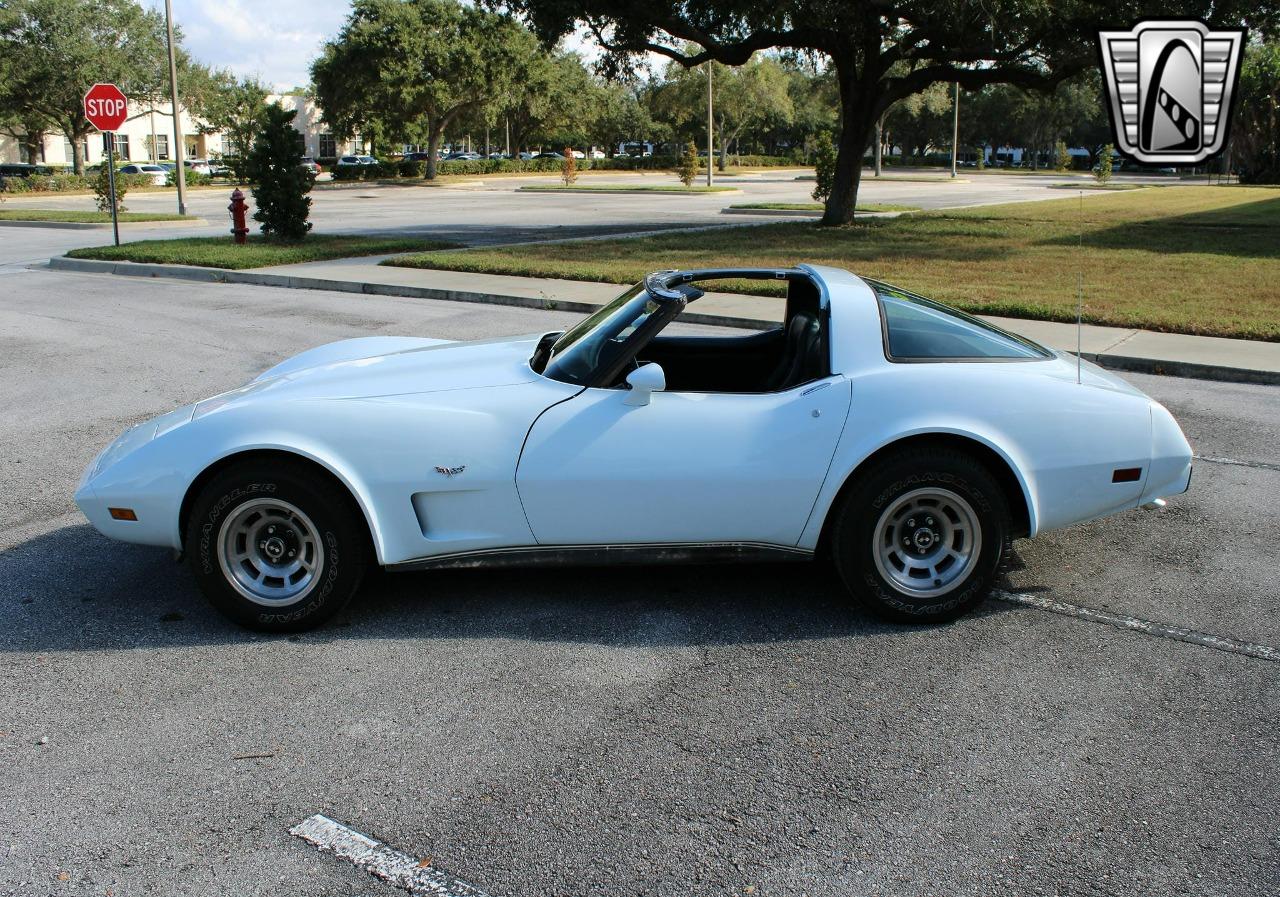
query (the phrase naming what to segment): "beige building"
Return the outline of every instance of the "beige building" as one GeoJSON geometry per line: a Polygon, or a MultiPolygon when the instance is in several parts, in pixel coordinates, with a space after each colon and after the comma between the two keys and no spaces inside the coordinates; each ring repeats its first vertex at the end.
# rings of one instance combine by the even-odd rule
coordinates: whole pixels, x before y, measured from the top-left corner
{"type": "MultiPolygon", "coordinates": [[[[117,161],[168,161],[174,158],[174,133],[170,104],[153,107],[130,104],[129,118],[114,136],[117,161]]],[[[338,141],[322,126],[320,112],[312,97],[293,95],[270,95],[267,100],[298,111],[294,126],[304,135],[307,155],[317,159],[361,150],[360,140],[338,141]]],[[[29,159],[23,142],[11,134],[0,132],[0,162],[24,162],[60,166],[73,164],[72,143],[61,134],[47,134],[37,158],[29,159]]],[[[221,133],[201,134],[197,125],[184,109],[180,118],[184,135],[184,159],[217,159],[224,151],[221,133]]],[[[93,134],[85,142],[85,156],[87,165],[96,165],[107,156],[104,135],[93,134]]]]}

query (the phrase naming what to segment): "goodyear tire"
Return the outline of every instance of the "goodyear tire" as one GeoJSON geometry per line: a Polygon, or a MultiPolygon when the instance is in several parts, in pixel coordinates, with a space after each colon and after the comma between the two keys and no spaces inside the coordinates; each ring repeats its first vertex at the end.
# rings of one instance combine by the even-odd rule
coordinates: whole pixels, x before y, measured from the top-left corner
{"type": "Polygon", "coordinates": [[[317,627],[342,609],[358,590],[371,554],[363,516],[344,488],[328,476],[300,463],[252,461],[229,468],[213,478],[196,498],[188,523],[185,546],[197,583],[210,602],[227,617],[249,628],[269,632],[292,632],[317,627]]]}
{"type": "Polygon", "coordinates": [[[875,614],[894,621],[929,623],[950,621],[968,612],[989,594],[1009,549],[1010,520],[1006,497],[985,466],[966,454],[944,449],[913,449],[883,459],[859,475],[842,500],[831,534],[831,550],[840,576],[852,595],[875,614]]]}

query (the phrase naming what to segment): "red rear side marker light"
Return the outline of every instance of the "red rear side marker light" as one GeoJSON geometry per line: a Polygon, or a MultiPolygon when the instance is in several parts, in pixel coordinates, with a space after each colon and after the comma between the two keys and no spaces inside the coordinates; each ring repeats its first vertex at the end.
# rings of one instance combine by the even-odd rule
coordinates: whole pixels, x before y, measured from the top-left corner
{"type": "Polygon", "coordinates": [[[1112,483],[1118,483],[1135,482],[1141,480],[1142,468],[1138,467],[1126,468],[1115,469],[1113,472],[1112,483]]]}

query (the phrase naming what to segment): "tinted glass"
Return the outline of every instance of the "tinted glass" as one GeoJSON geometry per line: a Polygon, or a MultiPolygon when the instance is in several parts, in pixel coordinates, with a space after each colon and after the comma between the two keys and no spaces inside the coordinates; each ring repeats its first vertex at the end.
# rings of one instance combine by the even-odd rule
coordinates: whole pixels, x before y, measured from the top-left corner
{"type": "Polygon", "coordinates": [[[888,354],[895,359],[1038,359],[1052,357],[1052,353],[1036,343],[1006,331],[961,311],[878,282],[868,281],[878,293],[888,336],[888,354]]]}

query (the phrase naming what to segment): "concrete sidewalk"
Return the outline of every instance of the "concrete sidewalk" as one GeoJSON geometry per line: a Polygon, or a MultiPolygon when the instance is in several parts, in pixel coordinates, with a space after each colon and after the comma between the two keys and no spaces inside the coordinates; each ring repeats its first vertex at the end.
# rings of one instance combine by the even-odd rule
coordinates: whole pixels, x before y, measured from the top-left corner
{"type": "MultiPolygon", "coordinates": [[[[57,257],[49,261],[53,269],[335,291],[588,312],[613,299],[623,288],[615,284],[381,266],[377,256],[234,271],[175,265],[82,260],[57,257]]],[[[1280,384],[1280,343],[1173,334],[1085,324],[1080,335],[1081,353],[1086,358],[1113,369],[1238,382],[1280,384]]],[[[782,299],[709,292],[680,317],[683,322],[749,328],[772,327],[783,319],[782,299]]],[[[982,315],[991,322],[1053,348],[1075,352],[1077,344],[1076,325],[982,315]]]]}

